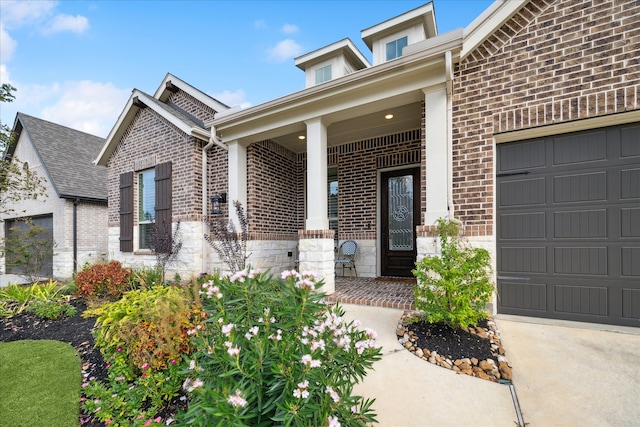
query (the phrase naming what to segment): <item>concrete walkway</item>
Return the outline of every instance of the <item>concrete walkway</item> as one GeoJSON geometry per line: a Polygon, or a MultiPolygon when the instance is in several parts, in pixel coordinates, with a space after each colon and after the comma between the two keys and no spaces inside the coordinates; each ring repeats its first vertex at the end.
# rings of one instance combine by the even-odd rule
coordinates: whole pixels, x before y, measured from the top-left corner
{"type": "MultiPolygon", "coordinates": [[[[528,427],[573,426],[640,426],[640,328],[629,328],[499,315],[495,319],[507,352],[506,356],[514,370],[514,387],[522,414],[522,418],[528,427]]],[[[379,425],[384,427],[439,426],[518,426],[518,418],[509,386],[458,374],[419,359],[396,342],[395,329],[403,310],[344,304],[347,319],[361,321],[363,327],[370,327],[378,332],[378,340],[383,348],[383,359],[376,363],[363,382],[355,387],[356,394],[375,399],[374,408],[378,415],[379,425]]]]}
{"type": "Polygon", "coordinates": [[[355,387],[354,393],[369,398],[375,398],[374,409],[378,415],[379,425],[384,427],[475,426],[514,427],[517,418],[508,386],[458,374],[420,359],[402,347],[398,342],[395,333],[396,326],[402,315],[403,310],[367,306],[349,305],[342,305],[346,312],[345,318],[352,320],[357,319],[362,323],[362,327],[369,327],[377,331],[379,344],[383,346],[383,357],[368,374],[363,382],[355,387]]]}
{"type": "Polygon", "coordinates": [[[9,285],[10,284],[21,284],[28,283],[28,280],[21,276],[14,275],[10,274],[0,274],[0,287],[5,287],[9,285]]]}

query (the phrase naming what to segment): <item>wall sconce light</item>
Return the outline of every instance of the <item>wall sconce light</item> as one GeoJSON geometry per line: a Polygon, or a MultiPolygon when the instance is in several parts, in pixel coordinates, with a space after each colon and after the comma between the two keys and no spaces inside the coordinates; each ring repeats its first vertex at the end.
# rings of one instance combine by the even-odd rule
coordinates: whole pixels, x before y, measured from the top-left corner
{"type": "Polygon", "coordinates": [[[214,215],[218,215],[222,214],[221,206],[219,206],[223,203],[227,203],[227,193],[223,193],[217,194],[216,192],[211,198],[211,203],[212,207],[211,214],[214,215]]]}

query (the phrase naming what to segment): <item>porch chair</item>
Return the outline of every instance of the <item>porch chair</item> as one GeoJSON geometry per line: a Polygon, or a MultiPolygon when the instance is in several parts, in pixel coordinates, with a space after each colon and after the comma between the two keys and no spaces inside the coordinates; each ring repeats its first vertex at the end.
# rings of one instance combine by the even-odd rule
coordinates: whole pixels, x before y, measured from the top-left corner
{"type": "Polygon", "coordinates": [[[339,248],[337,257],[335,261],[336,267],[341,264],[342,270],[342,275],[344,278],[344,269],[347,268],[349,269],[350,277],[351,279],[351,272],[354,271],[357,278],[358,276],[355,261],[357,254],[357,242],[349,240],[342,243],[339,248]]]}

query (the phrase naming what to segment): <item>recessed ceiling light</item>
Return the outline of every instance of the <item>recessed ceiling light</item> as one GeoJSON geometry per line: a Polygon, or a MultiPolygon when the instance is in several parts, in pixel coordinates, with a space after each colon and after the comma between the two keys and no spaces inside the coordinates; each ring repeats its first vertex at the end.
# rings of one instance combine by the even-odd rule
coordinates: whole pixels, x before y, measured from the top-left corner
{"type": "Polygon", "coordinates": [[[386,116],[385,114],[385,119],[387,119],[388,120],[393,118],[395,116],[392,114],[387,114],[386,116]]]}
{"type": "Polygon", "coordinates": [[[299,135],[298,138],[300,140],[304,140],[307,138],[303,135],[299,135]]]}

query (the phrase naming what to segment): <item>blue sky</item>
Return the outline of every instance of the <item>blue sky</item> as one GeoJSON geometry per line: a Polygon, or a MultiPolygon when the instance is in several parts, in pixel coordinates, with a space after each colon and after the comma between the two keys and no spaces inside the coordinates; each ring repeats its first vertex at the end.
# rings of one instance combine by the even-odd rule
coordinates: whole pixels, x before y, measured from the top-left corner
{"type": "MultiPolygon", "coordinates": [[[[14,103],[0,103],[0,121],[12,127],[17,111],[104,137],[108,134],[134,88],[153,94],[168,71],[228,105],[255,105],[304,88],[304,72],[295,67],[293,58],[349,37],[371,62],[371,54],[360,38],[360,31],[422,5],[427,1],[206,1],[130,1],[120,0],[28,1],[0,0],[0,83],[10,83],[18,89],[14,103]]],[[[439,34],[465,27],[491,5],[492,0],[433,0],[439,34]]]]}

